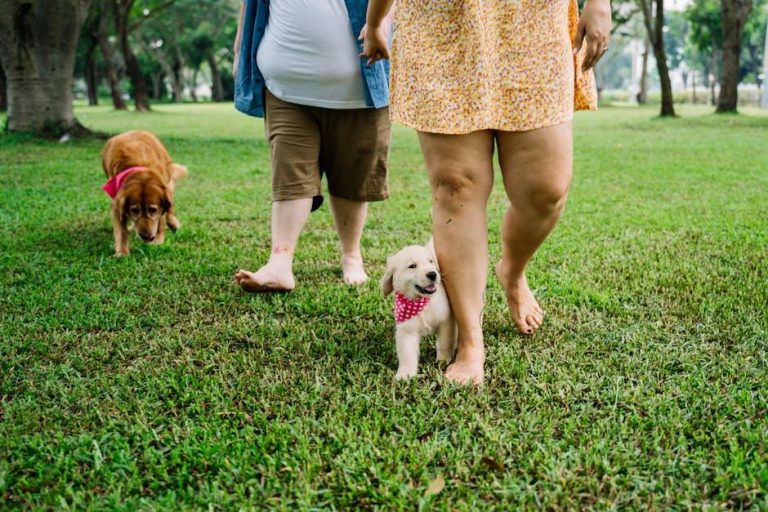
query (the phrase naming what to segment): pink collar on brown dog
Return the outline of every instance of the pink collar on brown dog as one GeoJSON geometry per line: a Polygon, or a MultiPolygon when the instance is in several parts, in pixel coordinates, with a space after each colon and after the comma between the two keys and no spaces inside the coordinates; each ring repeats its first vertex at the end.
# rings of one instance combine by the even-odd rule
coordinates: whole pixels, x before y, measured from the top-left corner
{"type": "Polygon", "coordinates": [[[130,175],[134,173],[148,170],[147,167],[135,166],[126,169],[120,172],[111,178],[103,185],[103,189],[110,197],[114,199],[124,182],[130,175]]]}

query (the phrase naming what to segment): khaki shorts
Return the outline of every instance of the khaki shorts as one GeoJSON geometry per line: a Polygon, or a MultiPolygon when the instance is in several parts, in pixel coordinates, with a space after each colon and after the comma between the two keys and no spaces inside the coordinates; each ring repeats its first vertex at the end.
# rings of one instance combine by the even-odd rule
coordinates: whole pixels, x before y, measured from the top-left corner
{"type": "Polygon", "coordinates": [[[327,177],[329,194],[347,200],[363,202],[384,200],[388,197],[387,168],[390,138],[390,123],[387,108],[341,109],[331,109],[300,105],[283,101],[266,91],[266,134],[271,148],[273,201],[280,201],[314,197],[313,209],[321,204],[321,178],[324,173],[327,177]]]}

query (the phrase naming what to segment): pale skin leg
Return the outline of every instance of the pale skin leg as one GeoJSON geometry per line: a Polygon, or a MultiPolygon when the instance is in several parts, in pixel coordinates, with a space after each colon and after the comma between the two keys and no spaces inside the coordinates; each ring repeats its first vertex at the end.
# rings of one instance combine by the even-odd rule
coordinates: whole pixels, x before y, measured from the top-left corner
{"type": "Polygon", "coordinates": [[[367,202],[352,201],[331,195],[330,204],[341,247],[341,264],[344,282],[350,285],[359,285],[365,283],[368,277],[364,270],[360,244],[367,213],[367,202]]]}
{"type": "Polygon", "coordinates": [[[488,262],[487,203],[493,184],[493,158],[494,140],[492,131],[479,131],[464,135],[446,135],[418,132],[433,193],[433,233],[435,249],[440,265],[441,272],[458,328],[457,354],[454,362],[446,370],[446,377],[458,383],[479,385],[483,382],[485,353],[483,344],[482,317],[488,262]]]}
{"type": "Polygon", "coordinates": [[[294,200],[276,201],[272,203],[272,217],[271,221],[272,243],[271,255],[267,263],[255,273],[241,269],[235,275],[235,280],[245,292],[270,292],[289,291],[295,289],[295,280],[292,270],[293,258],[300,234],[309,216],[313,198],[303,198],[294,200]]]}
{"type": "Polygon", "coordinates": [[[534,297],[526,280],[525,269],[530,259],[555,226],[563,211],[572,175],[572,125],[568,122],[559,125],[525,132],[496,132],[499,156],[506,193],[511,203],[504,217],[502,227],[502,258],[496,268],[496,274],[504,289],[511,317],[520,332],[524,334],[533,334],[543,323],[544,312],[534,297]]]}
{"type": "Polygon", "coordinates": [[[419,355],[419,336],[404,328],[398,328],[396,332],[396,347],[398,359],[398,369],[394,380],[402,380],[411,378],[417,375],[419,355]]]}

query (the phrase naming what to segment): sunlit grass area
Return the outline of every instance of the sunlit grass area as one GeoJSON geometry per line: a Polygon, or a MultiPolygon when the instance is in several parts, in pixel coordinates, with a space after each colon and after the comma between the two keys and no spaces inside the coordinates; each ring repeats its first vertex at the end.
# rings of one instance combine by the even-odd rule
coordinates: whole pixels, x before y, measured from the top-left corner
{"type": "MultiPolygon", "coordinates": [[[[236,113],[230,105],[158,105],[151,114],[115,112],[106,107],[79,107],[78,119],[91,129],[112,133],[137,128],[153,130],[191,174],[177,189],[177,213],[184,226],[162,246],[148,246],[135,239],[130,257],[113,259],[108,197],[101,191],[100,139],[58,144],[11,135],[0,140],[0,508],[149,509],[223,508],[381,508],[385,509],[646,508],[768,508],[768,259],[768,115],[752,109],[739,116],[715,116],[702,107],[682,107],[680,119],[657,120],[655,109],[609,108],[576,116],[576,173],[563,221],[531,263],[529,280],[548,313],[545,326],[532,338],[519,337],[508,319],[500,285],[490,278],[484,321],[488,351],[486,386],[479,391],[446,384],[429,343],[424,342],[420,377],[408,383],[392,383],[396,366],[391,299],[382,297],[377,286],[387,256],[407,244],[426,241],[430,233],[430,194],[417,141],[410,129],[395,128],[391,160],[391,200],[372,205],[363,246],[371,282],[356,290],[342,284],[337,241],[327,206],[312,214],[296,258],[298,289],[289,295],[244,295],[231,281],[237,267],[257,268],[269,254],[270,175],[262,122],[236,113]],[[444,489],[427,494],[428,485],[443,478],[444,489]]],[[[498,175],[490,206],[492,262],[499,258],[498,231],[506,202],[498,175]]]]}

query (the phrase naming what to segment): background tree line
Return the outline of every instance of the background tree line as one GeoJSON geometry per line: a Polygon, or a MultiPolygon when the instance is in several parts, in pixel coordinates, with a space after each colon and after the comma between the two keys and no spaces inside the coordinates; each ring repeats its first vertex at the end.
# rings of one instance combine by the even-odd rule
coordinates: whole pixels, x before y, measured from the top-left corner
{"type": "Polygon", "coordinates": [[[197,102],[197,90],[207,84],[212,101],[231,100],[233,95],[232,64],[233,57],[232,46],[236,31],[240,0],[0,0],[0,109],[9,111],[8,130],[57,132],[82,130],[72,113],[72,98],[74,83],[83,84],[89,104],[96,105],[107,97],[115,109],[126,110],[130,102],[137,111],[150,111],[152,101],[181,101],[186,97],[197,102]]]}
{"type": "MultiPolygon", "coordinates": [[[[75,118],[72,107],[73,85],[82,83],[91,106],[109,97],[114,109],[127,109],[129,101],[137,111],[148,111],[152,101],[196,101],[200,84],[208,85],[212,101],[230,100],[233,94],[232,51],[240,0],[0,0],[0,109],[8,111],[7,130],[56,133],[84,131],[75,118]]],[[[661,115],[675,115],[670,70],[682,72],[684,82],[690,79],[709,89],[711,102],[719,113],[736,111],[739,82],[746,80],[761,86],[767,70],[761,69],[768,21],[768,0],[693,0],[683,12],[666,9],[664,0],[613,0],[613,51],[597,66],[598,82],[604,86],[627,73],[632,66],[626,53],[615,48],[631,41],[643,43],[643,71],[639,79],[637,101],[647,102],[649,56],[654,57],[661,94],[661,115]]]]}
{"type": "MultiPolygon", "coordinates": [[[[643,63],[637,100],[641,104],[647,101],[648,79],[648,57],[653,54],[661,95],[661,116],[675,116],[674,101],[670,71],[679,70],[687,90],[689,80],[700,77],[702,86],[709,88],[711,101],[717,112],[736,112],[738,104],[738,84],[747,80],[762,88],[767,71],[763,63],[764,49],[767,45],[768,5],[767,0],[693,0],[682,12],[665,9],[665,0],[613,0],[612,5],[615,23],[613,43],[622,38],[626,41],[644,41],[643,63]]],[[[603,69],[608,67],[609,62],[602,62],[603,69]]],[[[691,85],[694,92],[696,83],[692,81],[691,85]]],[[[625,68],[632,63],[624,63],[625,68]]]]}

